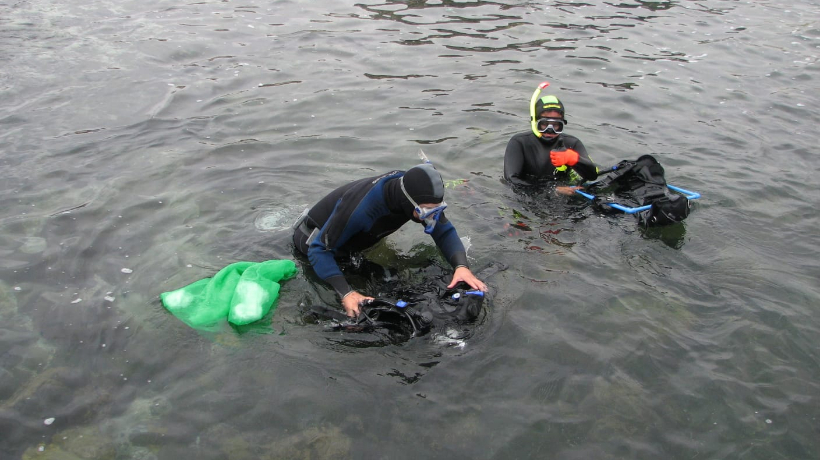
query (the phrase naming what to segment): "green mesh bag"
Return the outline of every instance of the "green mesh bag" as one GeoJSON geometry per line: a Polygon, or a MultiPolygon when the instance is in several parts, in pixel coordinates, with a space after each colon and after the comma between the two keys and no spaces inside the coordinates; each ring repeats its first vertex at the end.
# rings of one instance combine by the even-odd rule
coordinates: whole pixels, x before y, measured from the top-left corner
{"type": "Polygon", "coordinates": [[[160,294],[160,298],[164,306],[175,316],[190,326],[197,329],[207,329],[226,319],[234,325],[245,325],[261,319],[271,310],[279,296],[280,286],[279,282],[293,277],[297,272],[295,264],[292,260],[271,260],[263,262],[238,262],[228,265],[211,278],[202,279],[182,288],[160,294]]]}

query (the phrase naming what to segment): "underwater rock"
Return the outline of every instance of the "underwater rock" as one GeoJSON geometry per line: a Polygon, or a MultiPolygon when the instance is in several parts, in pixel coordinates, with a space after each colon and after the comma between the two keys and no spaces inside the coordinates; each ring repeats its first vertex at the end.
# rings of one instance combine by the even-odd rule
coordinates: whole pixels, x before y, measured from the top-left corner
{"type": "Polygon", "coordinates": [[[22,460],[114,460],[117,456],[116,445],[113,440],[105,436],[96,426],[70,428],[54,435],[49,443],[42,444],[28,449],[22,454],[22,460]]]}

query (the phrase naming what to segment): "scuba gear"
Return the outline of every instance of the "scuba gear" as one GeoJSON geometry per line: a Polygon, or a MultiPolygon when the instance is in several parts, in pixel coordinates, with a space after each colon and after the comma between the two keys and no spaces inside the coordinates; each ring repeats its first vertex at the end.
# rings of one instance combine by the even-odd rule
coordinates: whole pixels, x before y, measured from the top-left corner
{"type": "Polygon", "coordinates": [[[541,91],[550,85],[546,81],[539,84],[531,97],[530,106],[530,114],[531,128],[534,134],[541,139],[543,131],[539,131],[538,118],[543,111],[555,111],[560,113],[564,125],[568,124],[565,118],[565,110],[563,105],[559,99],[553,95],[547,95],[539,98],[541,91]]]}
{"type": "Polygon", "coordinates": [[[452,312],[453,317],[462,322],[472,321],[478,317],[484,299],[485,293],[479,290],[470,290],[464,291],[459,289],[454,292],[448,297],[444,299],[444,303],[453,307],[452,312]]]}
{"type": "MultiPolygon", "coordinates": [[[[487,292],[474,289],[462,281],[453,288],[448,288],[440,267],[432,266],[421,281],[414,281],[411,285],[400,283],[380,286],[380,292],[373,301],[362,303],[360,316],[353,318],[348,317],[337,307],[321,305],[304,306],[301,316],[305,323],[321,325],[326,332],[352,332],[371,335],[368,337],[360,336],[349,342],[359,346],[375,337],[376,342],[399,344],[412,338],[429,335],[434,341],[438,335],[453,332],[469,337],[477,324],[484,322],[491,307],[494,289],[490,284],[487,292]]],[[[497,262],[490,264],[478,271],[477,275],[485,279],[507,269],[506,265],[497,262]]],[[[384,274],[373,274],[381,280],[384,274]]]]}
{"type": "Polygon", "coordinates": [[[564,122],[562,119],[550,118],[542,118],[537,121],[537,128],[538,132],[542,133],[553,134],[562,134],[564,127],[564,122]]]}
{"type": "Polygon", "coordinates": [[[610,187],[615,187],[615,192],[622,195],[627,194],[630,198],[639,203],[639,207],[630,207],[611,202],[580,190],[574,191],[600,205],[605,205],[610,208],[637,215],[639,224],[643,226],[660,226],[674,224],[683,220],[690,214],[690,200],[699,198],[701,194],[666,184],[664,169],[652,155],[643,155],[635,161],[622,161],[607,172],[602,173],[608,175],[602,180],[589,184],[588,189],[604,189],[610,187]],[[671,193],[670,189],[681,194],[671,193]]]}
{"type": "Polygon", "coordinates": [[[326,307],[318,306],[310,306],[310,313],[319,318],[329,319],[331,323],[327,329],[354,332],[366,332],[382,328],[396,330],[405,330],[412,337],[421,336],[430,331],[437,319],[441,322],[470,323],[477,318],[481,310],[485,296],[484,291],[459,288],[446,291],[439,299],[415,299],[408,301],[401,300],[393,301],[383,298],[376,298],[362,305],[360,315],[354,318],[348,317],[340,311],[326,307]]]}

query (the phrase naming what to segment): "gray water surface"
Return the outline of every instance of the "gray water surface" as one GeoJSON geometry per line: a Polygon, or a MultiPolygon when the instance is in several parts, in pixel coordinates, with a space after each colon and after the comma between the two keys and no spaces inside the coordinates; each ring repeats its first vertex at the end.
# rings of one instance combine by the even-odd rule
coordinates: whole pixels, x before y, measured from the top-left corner
{"type": "MultiPolygon", "coordinates": [[[[32,459],[272,459],[277,458],[814,459],[820,457],[820,306],[817,205],[820,6],[814,2],[730,1],[724,0],[612,3],[424,0],[357,3],[295,0],[257,3],[78,0],[70,2],[0,1],[0,393],[0,457],[32,459]],[[447,191],[448,216],[471,242],[469,255],[476,270],[495,261],[510,267],[487,280],[496,293],[469,339],[453,342],[424,337],[393,345],[365,346],[355,336],[329,332],[304,318],[303,306],[338,302],[300,258],[298,276],[284,283],[277,310],[255,327],[204,333],[190,328],[163,309],[157,295],[212,275],[233,261],[293,258],[288,225],[303,209],[348,180],[414,166],[422,148],[447,181],[467,181],[447,191]],[[685,224],[662,230],[641,230],[630,216],[606,216],[580,199],[557,196],[549,189],[530,197],[517,195],[502,180],[503,151],[510,136],[528,129],[528,102],[542,80],[567,106],[568,132],[582,139],[595,162],[606,166],[650,152],[663,163],[670,183],[703,193],[685,224]]],[[[368,255],[407,281],[438,273],[435,246],[419,229],[408,225],[368,255]]]]}

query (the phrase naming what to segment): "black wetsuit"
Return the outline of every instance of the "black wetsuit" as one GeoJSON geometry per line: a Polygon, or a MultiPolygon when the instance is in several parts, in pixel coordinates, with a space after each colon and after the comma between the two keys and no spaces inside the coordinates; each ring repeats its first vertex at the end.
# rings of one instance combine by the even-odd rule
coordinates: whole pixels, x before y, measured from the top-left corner
{"type": "Polygon", "coordinates": [[[505,152],[504,167],[504,178],[514,185],[531,185],[541,181],[566,179],[573,183],[581,182],[582,180],[589,181],[596,179],[598,174],[596,167],[590,158],[582,142],[574,136],[562,134],[551,140],[536,137],[532,131],[515,134],[509,141],[505,152]],[[579,160],[577,164],[571,167],[556,168],[550,161],[550,150],[564,150],[572,149],[579,153],[579,160]]]}
{"type": "MultiPolygon", "coordinates": [[[[305,220],[294,232],[294,245],[303,253],[307,255],[317,275],[328,283],[342,296],[352,291],[335,260],[336,256],[364,250],[397,230],[410,220],[423,224],[413,217],[413,206],[402,192],[399,178],[404,175],[404,171],[393,171],[380,176],[361,179],[338,188],[322,199],[310,209],[305,220]],[[315,236],[309,241],[310,235],[315,232],[315,236]]],[[[465,250],[455,228],[442,213],[431,236],[452,267],[468,266],[465,250]]]]}

